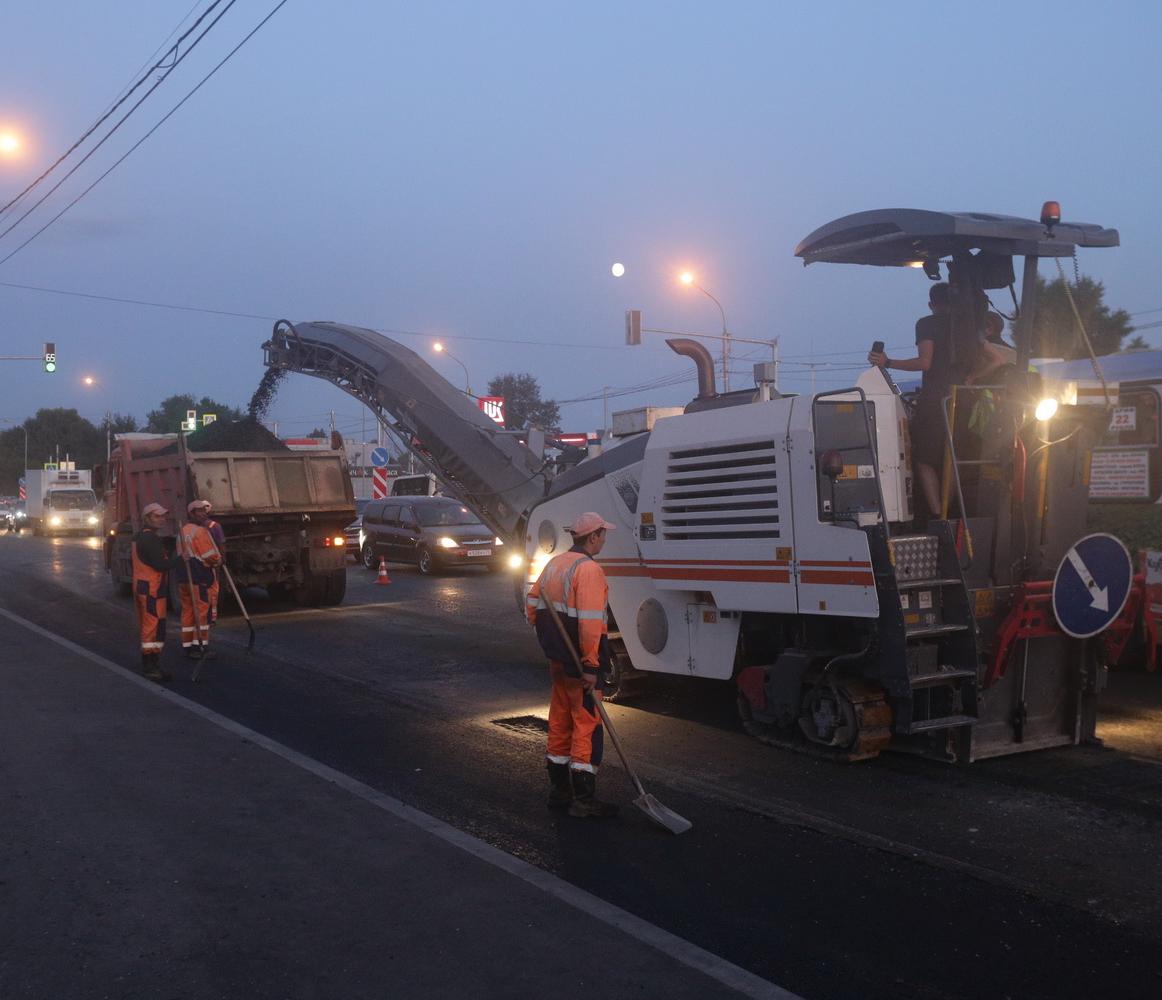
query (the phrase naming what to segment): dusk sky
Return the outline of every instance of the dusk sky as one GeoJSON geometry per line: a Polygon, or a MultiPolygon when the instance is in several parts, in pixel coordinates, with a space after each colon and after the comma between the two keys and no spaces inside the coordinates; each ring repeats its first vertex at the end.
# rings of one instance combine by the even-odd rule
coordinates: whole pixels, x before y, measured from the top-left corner
{"type": "MultiPolygon", "coordinates": [[[[1105,282],[1108,304],[1130,310],[1139,325],[1162,320],[1162,161],[1156,46],[1162,30],[1160,3],[941,3],[472,3],[291,0],[129,158],[31,243],[17,249],[144,135],[277,5],[277,0],[238,0],[187,59],[63,187],[0,241],[0,354],[38,354],[43,340],[56,341],[61,366],[54,377],[23,361],[0,367],[0,418],[20,422],[41,407],[73,406],[96,423],[106,410],[143,416],[165,397],[183,391],[244,407],[263,372],[261,348],[275,319],[332,320],[380,329],[427,357],[455,385],[464,382],[459,366],[430,352],[437,337],[466,365],[476,393],[499,372],[531,372],[554,399],[597,398],[562,407],[565,430],[595,429],[602,421],[602,386],[616,391],[693,369],[650,334],[641,348],[623,346],[624,309],[642,308],[646,327],[715,334],[722,326],[715,303],[675,282],[684,267],[723,303],[731,333],[753,339],[780,338],[784,391],[810,390],[809,362],[857,366],[874,339],[906,355],[928,291],[921,271],[800,264],[793,247],[815,227],[851,212],[892,206],[1036,216],[1044,199],[1059,199],[1065,219],[1119,228],[1121,248],[1081,251],[1081,272],[1105,282]],[[64,295],[77,293],[252,315],[256,319],[64,295]]],[[[0,156],[0,205],[8,201],[70,146],[212,0],[6,4],[0,83],[0,125],[23,139],[20,155],[0,156]]],[[[269,413],[285,437],[326,425],[331,408],[346,436],[360,436],[360,404],[322,381],[292,375],[269,413]]],[[[695,391],[693,382],[614,397],[609,409],[685,403],[695,391]]],[[[764,348],[738,345],[733,387],[750,384],[750,363],[770,357],[764,348]]],[[[818,368],[818,387],[851,383],[856,368],[818,368]]],[[[0,215],[1,234],[24,212],[0,215]]]]}

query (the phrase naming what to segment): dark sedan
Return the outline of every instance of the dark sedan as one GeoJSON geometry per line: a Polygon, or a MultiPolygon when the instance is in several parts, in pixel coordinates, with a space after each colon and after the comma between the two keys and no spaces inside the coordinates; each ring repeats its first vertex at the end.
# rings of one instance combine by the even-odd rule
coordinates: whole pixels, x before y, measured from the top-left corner
{"type": "Polygon", "coordinates": [[[371,501],[367,499],[355,499],[356,519],[344,529],[347,554],[358,559],[360,552],[360,535],[364,510],[371,501]]]}
{"type": "Polygon", "coordinates": [[[365,567],[375,569],[381,560],[415,563],[423,575],[454,566],[479,565],[491,570],[503,565],[506,554],[501,540],[490,531],[468,507],[450,497],[392,497],[369,503],[364,511],[359,554],[365,567]]]}

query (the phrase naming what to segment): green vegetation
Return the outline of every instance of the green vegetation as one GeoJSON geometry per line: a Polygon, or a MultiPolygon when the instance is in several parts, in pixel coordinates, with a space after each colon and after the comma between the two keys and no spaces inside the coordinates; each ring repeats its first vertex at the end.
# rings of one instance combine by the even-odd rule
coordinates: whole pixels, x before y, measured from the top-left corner
{"type": "Polygon", "coordinates": [[[1089,506],[1087,525],[1089,531],[1109,533],[1121,539],[1131,553],[1136,555],[1137,550],[1147,548],[1162,549],[1162,505],[1147,503],[1117,503],[1094,503],[1089,506]]]}

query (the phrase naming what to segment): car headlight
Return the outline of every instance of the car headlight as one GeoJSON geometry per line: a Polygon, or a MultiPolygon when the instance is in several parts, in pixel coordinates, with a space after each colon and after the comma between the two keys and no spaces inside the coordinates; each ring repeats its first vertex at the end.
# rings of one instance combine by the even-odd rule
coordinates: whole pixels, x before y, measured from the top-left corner
{"type": "Polygon", "coordinates": [[[504,546],[504,540],[497,535],[494,540],[494,544],[497,546],[504,546]]]}
{"type": "Polygon", "coordinates": [[[459,548],[459,543],[454,539],[447,536],[439,537],[437,544],[441,547],[447,549],[459,548]]]}
{"type": "Polygon", "coordinates": [[[50,526],[61,526],[62,520],[60,516],[55,515],[50,517],[49,522],[50,526]]]}
{"type": "Polygon", "coordinates": [[[98,525],[98,520],[96,516],[90,515],[87,519],[87,523],[92,526],[98,525]]]}
{"type": "Polygon", "coordinates": [[[513,570],[519,570],[523,565],[524,559],[520,554],[514,553],[508,557],[507,563],[509,568],[513,570]]]}

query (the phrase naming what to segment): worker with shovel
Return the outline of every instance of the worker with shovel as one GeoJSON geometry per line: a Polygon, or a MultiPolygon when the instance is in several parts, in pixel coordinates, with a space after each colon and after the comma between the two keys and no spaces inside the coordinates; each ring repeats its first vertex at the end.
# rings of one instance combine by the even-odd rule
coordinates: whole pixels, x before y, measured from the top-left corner
{"type": "MultiPolygon", "coordinates": [[[[195,524],[206,529],[209,533],[219,554],[223,566],[226,554],[225,547],[225,534],[220,524],[210,516],[212,505],[208,500],[196,500],[188,504],[189,519],[195,524]]],[[[209,606],[207,618],[208,627],[214,625],[218,618],[218,605],[220,589],[220,581],[218,575],[218,568],[213,567],[213,581],[208,588],[208,600],[209,606]]]]}
{"type": "Polygon", "coordinates": [[[222,562],[222,557],[209,530],[198,520],[205,521],[201,501],[191,501],[186,510],[191,519],[182,526],[179,536],[179,546],[186,563],[185,580],[179,579],[179,592],[181,596],[182,628],[182,647],[188,658],[211,659],[215,656],[209,650],[211,615],[211,588],[215,587],[217,580],[215,570],[222,562]]]}
{"type": "Polygon", "coordinates": [[[603,817],[617,815],[617,807],[596,797],[596,772],[602,758],[603,730],[597,703],[602,697],[609,660],[606,617],[608,586],[604,572],[594,557],[603,549],[607,531],[615,527],[595,512],[582,513],[566,530],[573,536],[573,547],[551,559],[527,595],[527,615],[549,660],[552,691],[549,712],[547,762],[550,784],[549,808],[567,808],[570,816],[603,817]],[[557,629],[551,611],[557,611],[567,636],[557,629]],[[580,671],[567,643],[579,654],[580,671]]]}

